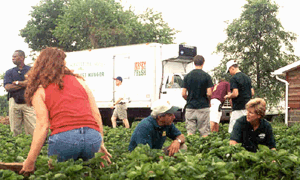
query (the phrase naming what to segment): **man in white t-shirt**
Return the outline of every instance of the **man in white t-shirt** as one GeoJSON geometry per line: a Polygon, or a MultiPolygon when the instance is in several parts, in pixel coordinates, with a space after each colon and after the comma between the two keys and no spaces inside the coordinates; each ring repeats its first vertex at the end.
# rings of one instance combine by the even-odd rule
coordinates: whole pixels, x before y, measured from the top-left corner
{"type": "Polygon", "coordinates": [[[116,128],[117,124],[116,121],[118,117],[121,120],[123,120],[123,123],[126,128],[130,128],[127,116],[127,108],[125,100],[126,94],[124,88],[123,90],[122,81],[122,77],[118,76],[119,77],[115,78],[116,82],[116,87],[115,98],[116,100],[113,105],[112,109],[115,108],[113,112],[113,114],[111,118],[112,126],[114,128],[116,128]]]}

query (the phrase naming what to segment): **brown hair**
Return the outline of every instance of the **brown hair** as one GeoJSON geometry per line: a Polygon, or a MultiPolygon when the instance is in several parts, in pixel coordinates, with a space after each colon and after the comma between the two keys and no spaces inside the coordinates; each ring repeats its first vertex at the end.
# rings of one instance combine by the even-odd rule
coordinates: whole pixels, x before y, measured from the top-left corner
{"type": "Polygon", "coordinates": [[[260,115],[262,117],[266,116],[265,115],[266,108],[266,104],[265,100],[264,100],[261,98],[257,98],[250,100],[246,105],[246,109],[250,108],[254,108],[254,112],[258,115],[260,115]]]}
{"type": "Polygon", "coordinates": [[[193,58],[195,66],[202,66],[205,61],[204,57],[200,55],[197,55],[193,58]]]}
{"type": "Polygon", "coordinates": [[[72,75],[77,77],[82,78],[82,77],[76,74],[75,74],[65,66],[65,61],[66,55],[64,51],[54,47],[48,47],[44,49],[43,49],[38,57],[35,61],[33,66],[28,73],[28,81],[25,93],[25,98],[26,102],[28,105],[32,105],[32,98],[34,94],[40,85],[44,88],[46,88],[49,84],[54,83],[58,85],[59,89],[63,89],[63,87],[64,87],[62,78],[66,75],[72,75]]]}
{"type": "Polygon", "coordinates": [[[221,82],[223,82],[226,80],[224,78],[220,78],[219,80],[219,84],[221,82]]]}
{"type": "Polygon", "coordinates": [[[232,67],[237,68],[238,66],[239,65],[235,64],[230,67],[232,67]]]}

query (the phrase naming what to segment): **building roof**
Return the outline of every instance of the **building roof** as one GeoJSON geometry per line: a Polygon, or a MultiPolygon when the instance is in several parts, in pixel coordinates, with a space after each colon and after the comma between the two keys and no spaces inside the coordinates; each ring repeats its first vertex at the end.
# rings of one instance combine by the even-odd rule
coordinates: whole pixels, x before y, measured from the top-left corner
{"type": "Polygon", "coordinates": [[[300,67],[300,61],[297,61],[293,63],[288,65],[276,70],[270,74],[275,75],[281,75],[285,76],[286,74],[286,72],[296,69],[298,67],[300,67]]]}

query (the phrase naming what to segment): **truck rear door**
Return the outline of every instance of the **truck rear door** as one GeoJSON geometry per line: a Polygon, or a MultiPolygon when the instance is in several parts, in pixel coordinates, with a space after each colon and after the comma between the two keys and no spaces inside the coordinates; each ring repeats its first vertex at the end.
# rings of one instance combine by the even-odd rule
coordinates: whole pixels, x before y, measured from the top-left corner
{"type": "Polygon", "coordinates": [[[148,68],[149,68],[149,63],[146,59],[142,59],[135,54],[125,55],[116,55],[114,61],[114,77],[120,76],[124,79],[122,85],[126,92],[127,99],[125,100],[128,102],[127,107],[140,107],[138,108],[146,107],[150,107],[151,101],[152,89],[153,91],[152,84],[151,72],[148,68]]]}

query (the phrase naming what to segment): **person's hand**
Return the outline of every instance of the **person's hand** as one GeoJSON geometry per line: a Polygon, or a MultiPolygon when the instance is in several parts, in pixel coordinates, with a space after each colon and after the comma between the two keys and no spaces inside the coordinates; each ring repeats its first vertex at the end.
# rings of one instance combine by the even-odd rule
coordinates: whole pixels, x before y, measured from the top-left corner
{"type": "Polygon", "coordinates": [[[115,102],[111,107],[111,109],[114,109],[115,107],[115,102]]]}
{"type": "Polygon", "coordinates": [[[176,140],[174,140],[167,150],[169,151],[169,156],[172,156],[179,151],[180,145],[180,143],[176,140]]]}
{"type": "MultiPolygon", "coordinates": [[[[102,158],[102,159],[106,160],[108,164],[111,164],[110,158],[112,158],[111,154],[108,152],[104,145],[101,145],[99,152],[102,153],[106,154],[100,158],[102,158]]],[[[102,162],[101,161],[101,166],[104,167],[104,163],[102,162]]]]}
{"type": "Polygon", "coordinates": [[[19,84],[19,81],[13,81],[12,84],[17,85],[19,84]],[[17,82],[18,82],[18,83],[17,84],[17,82]]]}
{"type": "Polygon", "coordinates": [[[224,99],[229,99],[230,95],[226,95],[225,94],[224,99]]]}
{"type": "Polygon", "coordinates": [[[22,168],[19,172],[19,174],[26,176],[29,176],[29,174],[33,173],[35,169],[35,162],[33,161],[31,161],[27,159],[23,162],[23,166],[22,168]]]}
{"type": "Polygon", "coordinates": [[[51,159],[50,159],[48,161],[48,166],[50,170],[53,169],[54,169],[53,162],[52,164],[53,160],[51,159]]]}

